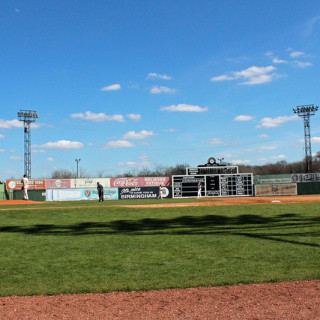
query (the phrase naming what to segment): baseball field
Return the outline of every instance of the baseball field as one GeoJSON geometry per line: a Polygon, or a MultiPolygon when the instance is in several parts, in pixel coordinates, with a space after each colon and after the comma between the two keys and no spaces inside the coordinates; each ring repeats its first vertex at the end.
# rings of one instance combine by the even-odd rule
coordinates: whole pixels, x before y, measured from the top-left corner
{"type": "MultiPolygon", "coordinates": [[[[299,197],[231,198],[229,205],[226,199],[187,199],[108,201],[101,203],[94,201],[47,203],[1,204],[0,213],[0,310],[5,319],[27,318],[27,316],[51,319],[61,311],[67,314],[68,303],[72,312],[68,318],[89,318],[92,313],[101,318],[119,319],[126,314],[125,300],[129,309],[131,298],[140,303],[136,312],[142,312],[141,301],[146,302],[144,307],[163,302],[148,315],[131,313],[132,319],[163,319],[160,312],[166,312],[169,319],[192,319],[192,302],[168,311],[175,301],[186,302],[195,294],[202,309],[197,319],[209,312],[214,315],[214,303],[204,305],[204,301],[215,294],[195,292],[191,290],[226,290],[225,286],[231,290],[248,288],[251,300],[260,297],[259,288],[266,293],[268,288],[284,285],[287,289],[281,289],[281,298],[274,296],[279,306],[288,292],[288,299],[305,300],[302,305],[305,309],[298,318],[290,318],[289,313],[286,319],[306,319],[311,316],[320,316],[320,196],[299,197]],[[52,314],[44,307],[35,306],[50,304],[51,295],[60,297],[52,314]],[[87,297],[87,309],[75,308],[74,299],[78,299],[83,307],[83,296],[87,297]],[[113,306],[122,301],[117,312],[109,304],[116,298],[113,306]],[[104,299],[94,305],[90,304],[97,296],[101,298],[102,293],[104,299]],[[307,295],[302,288],[310,288],[307,295]],[[71,296],[73,302],[62,302],[67,300],[71,296]],[[127,295],[125,299],[117,294],[127,295]]],[[[220,318],[217,313],[213,319],[260,319],[256,313],[250,318],[248,304],[237,310],[238,317],[220,318]],[[245,311],[248,317],[240,317],[245,311]]],[[[216,295],[215,302],[229,297],[228,310],[232,310],[232,302],[241,301],[241,294],[235,295],[227,292],[216,295]]],[[[274,319],[275,313],[269,313],[261,319],[274,319]]]]}

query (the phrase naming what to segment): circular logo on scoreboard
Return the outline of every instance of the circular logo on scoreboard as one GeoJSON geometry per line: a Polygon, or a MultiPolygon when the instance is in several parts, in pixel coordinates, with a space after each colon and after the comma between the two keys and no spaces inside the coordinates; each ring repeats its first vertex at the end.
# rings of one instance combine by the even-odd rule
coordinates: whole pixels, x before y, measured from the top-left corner
{"type": "Polygon", "coordinates": [[[216,163],[216,159],[214,157],[210,157],[208,160],[208,163],[212,165],[216,163]]]}

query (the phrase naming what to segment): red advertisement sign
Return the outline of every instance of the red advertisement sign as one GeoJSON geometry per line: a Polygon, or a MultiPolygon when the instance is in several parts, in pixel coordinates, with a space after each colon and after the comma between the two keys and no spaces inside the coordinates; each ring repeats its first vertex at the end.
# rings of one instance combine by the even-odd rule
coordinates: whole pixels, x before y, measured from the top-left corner
{"type": "Polygon", "coordinates": [[[56,189],[67,188],[71,188],[71,180],[69,179],[48,179],[50,180],[46,180],[46,189],[56,189]]]}
{"type": "Polygon", "coordinates": [[[170,181],[169,177],[130,177],[126,178],[111,178],[110,186],[113,187],[138,187],[157,186],[161,185],[164,186],[168,186],[170,185],[170,181]]]}
{"type": "MultiPolygon", "coordinates": [[[[34,179],[30,180],[29,181],[29,190],[33,190],[37,189],[40,190],[44,190],[45,188],[45,180],[41,180],[34,179]]],[[[6,183],[6,189],[9,190],[21,190],[23,185],[22,182],[22,180],[7,180],[6,183]]]]}

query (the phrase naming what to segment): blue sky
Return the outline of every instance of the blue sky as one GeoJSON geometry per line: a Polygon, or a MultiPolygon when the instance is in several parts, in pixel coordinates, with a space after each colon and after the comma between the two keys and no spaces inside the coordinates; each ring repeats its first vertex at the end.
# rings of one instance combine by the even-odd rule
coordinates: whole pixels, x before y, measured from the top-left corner
{"type": "MultiPolygon", "coordinates": [[[[294,116],[292,109],[299,105],[311,104],[319,105],[320,1],[270,1],[232,1],[184,0],[135,1],[113,0],[56,1],[5,0],[0,2],[0,109],[0,180],[22,177],[24,168],[23,130],[16,116],[19,109],[36,110],[40,116],[32,128],[32,176],[36,178],[49,176],[54,169],[76,170],[76,159],[81,159],[79,167],[91,176],[102,174],[110,176],[129,171],[186,163],[192,166],[205,163],[211,155],[231,163],[257,165],[285,160],[291,163],[304,158],[303,120],[294,116]]],[[[316,113],[311,119],[312,153],[320,151],[320,115],[316,113]]]]}

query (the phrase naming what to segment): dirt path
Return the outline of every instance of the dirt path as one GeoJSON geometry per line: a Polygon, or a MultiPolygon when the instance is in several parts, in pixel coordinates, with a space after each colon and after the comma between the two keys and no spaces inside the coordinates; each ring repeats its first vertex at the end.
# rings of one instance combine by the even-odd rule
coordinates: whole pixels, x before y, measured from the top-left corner
{"type": "Polygon", "coordinates": [[[8,297],[0,298],[0,319],[79,319],[134,319],[145,320],[162,319],[177,319],[252,320],[316,320],[320,319],[320,281],[304,281],[300,282],[229,286],[225,287],[203,288],[131,292],[117,292],[105,294],[92,294],[24,297],[8,297]]]}

